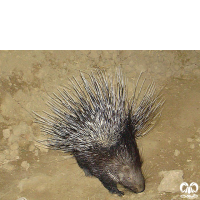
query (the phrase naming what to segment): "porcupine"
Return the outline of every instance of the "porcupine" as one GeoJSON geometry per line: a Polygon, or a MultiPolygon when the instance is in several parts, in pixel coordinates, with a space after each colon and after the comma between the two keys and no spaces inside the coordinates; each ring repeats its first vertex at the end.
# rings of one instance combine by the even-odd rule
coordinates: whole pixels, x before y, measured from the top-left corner
{"type": "Polygon", "coordinates": [[[155,83],[151,82],[143,94],[145,78],[140,87],[138,85],[141,75],[139,77],[133,93],[132,97],[128,98],[125,78],[123,77],[121,69],[117,70],[115,78],[108,76],[105,71],[99,70],[90,73],[87,80],[82,72],[80,73],[81,81],[78,82],[76,78],[70,79],[71,83],[71,95],[64,87],[62,91],[58,89],[60,95],[54,94],[47,103],[53,113],[51,114],[46,112],[47,118],[36,114],[37,122],[41,124],[41,129],[49,136],[45,144],[52,149],[61,150],[65,152],[71,152],[75,158],[78,164],[84,171],[86,176],[96,176],[109,191],[109,192],[117,194],[121,197],[125,193],[117,189],[117,182],[135,193],[143,192],[145,188],[145,179],[141,170],[142,163],[139,151],[136,142],[136,138],[143,136],[150,131],[154,125],[153,123],[160,114],[164,101],[160,94],[156,90],[155,83]]]}

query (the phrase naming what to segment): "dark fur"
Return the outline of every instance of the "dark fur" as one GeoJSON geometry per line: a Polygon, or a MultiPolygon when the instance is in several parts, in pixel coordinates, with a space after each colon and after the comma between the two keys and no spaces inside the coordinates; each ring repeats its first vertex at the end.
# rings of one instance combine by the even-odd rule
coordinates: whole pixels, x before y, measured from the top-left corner
{"type": "Polygon", "coordinates": [[[142,164],[139,152],[135,138],[134,133],[134,128],[131,123],[131,120],[129,119],[126,124],[124,131],[121,133],[121,137],[117,144],[108,148],[101,148],[97,147],[96,149],[92,149],[87,151],[77,151],[73,152],[78,164],[84,171],[86,176],[93,176],[97,177],[108,190],[112,193],[119,194],[117,195],[121,196],[125,193],[117,189],[117,183],[118,183],[129,189],[134,192],[137,193],[144,191],[145,187],[145,180],[142,173],[141,168],[142,164]]]}

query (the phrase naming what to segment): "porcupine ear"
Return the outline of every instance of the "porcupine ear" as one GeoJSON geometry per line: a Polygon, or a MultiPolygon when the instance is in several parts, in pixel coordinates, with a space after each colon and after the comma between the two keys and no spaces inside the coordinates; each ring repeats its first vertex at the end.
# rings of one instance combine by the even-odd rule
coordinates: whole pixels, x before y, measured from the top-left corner
{"type": "Polygon", "coordinates": [[[145,83],[146,79],[143,80],[141,84],[139,84],[142,74],[141,72],[136,84],[134,93],[132,98],[131,99],[130,103],[132,115],[131,116],[132,123],[134,124],[134,133],[136,138],[141,137],[147,134],[155,125],[161,115],[163,105],[165,101],[163,98],[161,93],[162,89],[158,91],[157,92],[155,84],[153,81],[145,87],[145,83]]]}

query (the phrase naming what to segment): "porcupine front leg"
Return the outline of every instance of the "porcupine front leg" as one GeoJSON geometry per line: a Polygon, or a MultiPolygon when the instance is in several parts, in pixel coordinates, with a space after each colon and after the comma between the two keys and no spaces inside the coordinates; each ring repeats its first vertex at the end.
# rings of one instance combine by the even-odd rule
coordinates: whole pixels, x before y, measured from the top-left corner
{"type": "Polygon", "coordinates": [[[124,192],[118,190],[117,185],[117,183],[110,179],[107,179],[109,178],[104,176],[98,179],[102,182],[102,183],[106,189],[108,189],[110,193],[115,194],[117,194],[119,196],[123,196],[124,194],[124,192]]]}
{"type": "Polygon", "coordinates": [[[86,168],[86,166],[78,159],[77,158],[77,162],[80,168],[82,168],[85,174],[85,176],[91,177],[92,175],[89,170],[90,169],[86,168]]]}
{"type": "Polygon", "coordinates": [[[92,177],[92,175],[88,169],[84,168],[82,168],[85,174],[85,176],[90,177],[92,177]]]}

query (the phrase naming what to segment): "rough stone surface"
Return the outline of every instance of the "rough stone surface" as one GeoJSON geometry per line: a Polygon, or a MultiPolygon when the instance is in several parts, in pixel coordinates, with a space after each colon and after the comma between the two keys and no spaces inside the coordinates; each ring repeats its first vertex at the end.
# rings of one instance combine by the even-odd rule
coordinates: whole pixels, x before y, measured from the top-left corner
{"type": "Polygon", "coordinates": [[[180,185],[183,181],[183,171],[181,170],[173,170],[169,171],[161,171],[159,174],[160,176],[164,176],[158,187],[158,191],[161,192],[172,192],[170,193],[179,192],[180,190],[180,185]]]}

